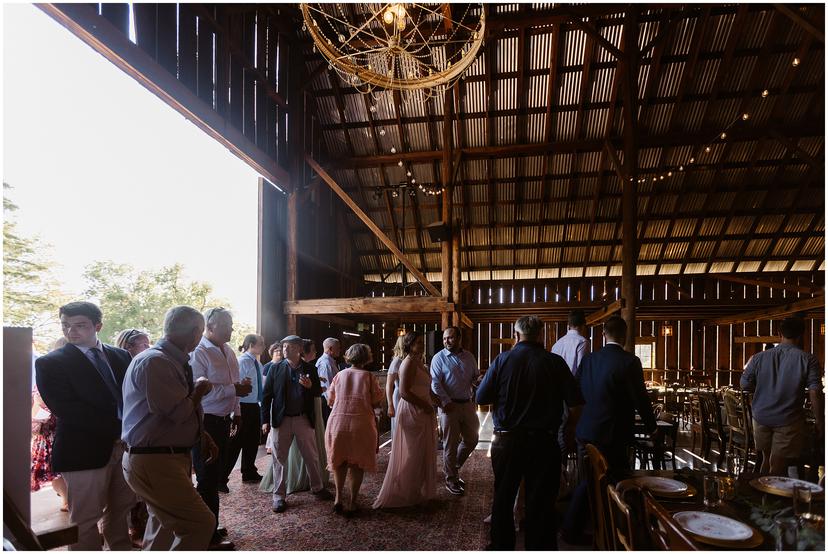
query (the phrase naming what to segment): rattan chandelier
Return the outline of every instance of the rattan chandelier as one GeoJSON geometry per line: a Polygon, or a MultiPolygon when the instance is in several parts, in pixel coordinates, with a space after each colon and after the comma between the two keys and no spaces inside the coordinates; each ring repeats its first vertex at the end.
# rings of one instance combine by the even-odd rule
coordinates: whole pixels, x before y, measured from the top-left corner
{"type": "Polygon", "coordinates": [[[300,5],[304,21],[303,30],[308,32],[314,41],[314,48],[327,60],[330,69],[335,69],[344,81],[363,93],[371,93],[378,89],[405,91],[424,91],[428,96],[441,93],[464,74],[475,58],[484,40],[485,16],[482,3],[473,4],[365,3],[305,3],[300,5]]]}

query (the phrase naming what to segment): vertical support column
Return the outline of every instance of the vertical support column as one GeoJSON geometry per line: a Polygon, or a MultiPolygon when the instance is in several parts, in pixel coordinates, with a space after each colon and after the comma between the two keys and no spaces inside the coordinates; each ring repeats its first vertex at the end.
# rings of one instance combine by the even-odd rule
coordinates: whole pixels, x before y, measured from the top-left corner
{"type": "Polygon", "coordinates": [[[624,71],[623,91],[624,107],[624,181],[622,185],[622,272],[621,295],[625,302],[620,314],[627,323],[627,335],[625,345],[626,350],[634,352],[636,329],[636,307],[638,296],[636,284],[636,272],[638,251],[637,228],[637,135],[636,127],[638,114],[638,24],[635,9],[631,7],[625,16],[623,39],[625,57],[623,61],[624,71]]]}
{"type": "MultiPolygon", "coordinates": [[[[298,219],[297,214],[298,194],[295,190],[288,196],[287,214],[286,283],[286,301],[292,301],[297,300],[297,280],[298,264],[297,239],[298,235],[297,231],[298,219]]],[[[298,332],[297,323],[297,315],[293,314],[289,314],[286,321],[287,333],[294,334],[298,332]]]]}
{"type": "Polygon", "coordinates": [[[459,222],[452,223],[451,230],[451,238],[452,254],[451,258],[452,264],[452,301],[456,310],[452,314],[452,325],[460,327],[461,299],[461,265],[460,247],[461,235],[459,222]]]}
{"type": "MultiPolygon", "coordinates": [[[[452,210],[453,192],[451,184],[451,167],[452,135],[451,130],[452,120],[451,113],[453,93],[451,88],[444,93],[444,117],[442,133],[443,149],[441,168],[441,178],[443,186],[442,201],[442,223],[449,228],[450,238],[441,242],[441,255],[442,285],[441,294],[448,299],[452,298],[452,245],[455,239],[452,223],[452,210]]],[[[450,311],[441,313],[441,325],[443,329],[449,326],[454,316],[450,311]]]]}
{"type": "MultiPolygon", "coordinates": [[[[304,184],[305,154],[305,102],[302,76],[304,72],[301,49],[288,47],[289,60],[287,80],[288,86],[288,138],[287,149],[290,154],[291,193],[288,199],[287,220],[287,255],[286,297],[288,301],[298,300],[298,194],[304,184]]],[[[300,334],[298,326],[298,315],[288,315],[286,323],[288,333],[300,334]]]]}

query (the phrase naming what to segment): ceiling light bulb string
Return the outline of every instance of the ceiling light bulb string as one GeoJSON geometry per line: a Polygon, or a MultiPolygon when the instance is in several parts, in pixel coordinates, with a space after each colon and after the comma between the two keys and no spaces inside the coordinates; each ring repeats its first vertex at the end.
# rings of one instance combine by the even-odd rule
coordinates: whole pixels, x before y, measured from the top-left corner
{"type": "MultiPolygon", "coordinates": [[[[696,161],[706,154],[710,154],[713,150],[713,146],[724,143],[728,136],[728,132],[737,124],[748,121],[751,117],[750,112],[744,112],[737,116],[727,125],[708,141],[701,146],[697,151],[691,153],[690,157],[682,164],[666,168],[662,171],[658,172],[652,177],[639,177],[637,183],[644,183],[648,181],[657,182],[671,177],[677,173],[682,173],[698,162],[696,161]]],[[[766,89],[760,94],[761,100],[768,98],[770,90],[766,89]]],[[[649,171],[642,171],[638,173],[652,173],[649,171]]],[[[633,181],[632,176],[628,180],[633,181]]]]}

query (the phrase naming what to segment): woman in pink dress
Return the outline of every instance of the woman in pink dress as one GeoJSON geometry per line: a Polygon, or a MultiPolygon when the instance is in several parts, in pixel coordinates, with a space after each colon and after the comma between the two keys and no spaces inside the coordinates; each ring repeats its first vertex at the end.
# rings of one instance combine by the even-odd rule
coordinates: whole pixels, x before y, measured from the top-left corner
{"type": "Polygon", "coordinates": [[[422,360],[423,338],[420,333],[410,332],[405,335],[403,347],[405,357],[400,368],[400,398],[396,415],[397,419],[388,466],[381,490],[374,504],[373,508],[390,508],[416,505],[436,497],[437,476],[436,459],[436,424],[431,387],[431,377],[422,360]]]}
{"type": "Polygon", "coordinates": [[[333,473],[336,492],[334,508],[335,513],[349,515],[357,510],[357,498],[365,471],[376,471],[377,432],[374,409],[380,406],[383,395],[378,383],[371,373],[364,368],[373,360],[370,347],[364,344],[353,344],[344,355],[350,367],[340,371],[335,375],[328,389],[328,403],[332,408],[325,434],[325,447],[328,458],[328,469],[333,473]],[[346,472],[350,475],[350,502],[348,508],[344,510],[343,501],[346,472]]]}

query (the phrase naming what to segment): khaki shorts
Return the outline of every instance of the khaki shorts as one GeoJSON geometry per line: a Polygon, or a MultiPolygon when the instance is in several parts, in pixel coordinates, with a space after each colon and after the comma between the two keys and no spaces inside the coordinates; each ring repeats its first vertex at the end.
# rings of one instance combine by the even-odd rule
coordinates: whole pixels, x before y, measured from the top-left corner
{"type": "Polygon", "coordinates": [[[803,448],[804,432],[804,420],[800,420],[794,423],[788,425],[773,427],[766,426],[759,424],[754,418],[754,437],[757,450],[764,452],[770,452],[771,457],[792,460],[797,459],[801,456],[803,448]]]}

